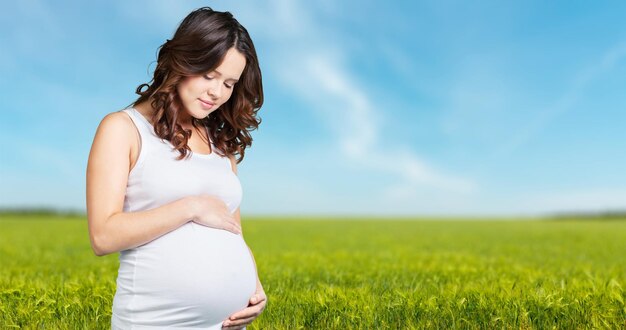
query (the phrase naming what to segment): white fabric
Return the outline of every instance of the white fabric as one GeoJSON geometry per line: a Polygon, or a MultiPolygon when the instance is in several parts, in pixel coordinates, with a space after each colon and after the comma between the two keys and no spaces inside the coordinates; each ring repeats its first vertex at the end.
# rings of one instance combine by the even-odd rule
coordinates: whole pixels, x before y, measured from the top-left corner
{"type": "MultiPolygon", "coordinates": [[[[235,312],[245,308],[256,287],[256,274],[252,257],[242,235],[189,222],[184,225],[162,236],[136,248],[120,251],[116,293],[113,300],[112,329],[220,329],[222,322],[235,312]]],[[[175,160],[179,153],[168,140],[162,140],[155,134],[152,126],[143,115],[133,108],[121,109],[131,117],[141,137],[141,147],[138,160],[129,175],[124,203],[124,212],[132,212],[152,209],[189,195],[210,194],[222,199],[233,214],[242,200],[242,191],[239,179],[233,172],[228,157],[221,157],[214,151],[210,154],[192,154],[191,159],[175,160]]]]}

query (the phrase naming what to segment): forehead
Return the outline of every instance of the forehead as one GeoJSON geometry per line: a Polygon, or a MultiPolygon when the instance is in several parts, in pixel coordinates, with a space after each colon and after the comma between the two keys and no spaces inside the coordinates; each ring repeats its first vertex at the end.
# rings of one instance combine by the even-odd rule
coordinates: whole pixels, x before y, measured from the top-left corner
{"type": "Polygon", "coordinates": [[[239,79],[242,73],[245,68],[246,62],[245,56],[238,51],[234,48],[230,48],[225,55],[224,58],[220,64],[215,70],[227,78],[234,79],[239,79]]]}

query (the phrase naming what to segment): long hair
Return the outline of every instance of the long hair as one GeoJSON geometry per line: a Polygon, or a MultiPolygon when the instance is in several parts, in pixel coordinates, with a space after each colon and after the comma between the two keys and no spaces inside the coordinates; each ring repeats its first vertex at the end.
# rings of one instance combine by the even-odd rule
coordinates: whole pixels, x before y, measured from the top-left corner
{"type": "Polygon", "coordinates": [[[249,131],[257,129],[262,119],[255,117],[263,103],[263,95],[262,78],[255,47],[247,31],[233,16],[230,12],[217,12],[206,6],[195,10],[182,20],[172,39],[159,46],[157,63],[152,80],[147,84],[142,84],[137,87],[136,94],[140,95],[132,107],[149,99],[155,111],[153,124],[156,135],[169,141],[180,153],[178,160],[185,158],[191,150],[187,144],[192,130],[184,130],[178,121],[179,115],[184,109],[176,87],[186,77],[198,75],[211,71],[218,67],[228,50],[233,47],[245,56],[246,64],[239,81],[235,84],[230,98],[210,115],[200,120],[193,118],[192,124],[195,128],[197,123],[207,127],[213,143],[219,150],[213,150],[222,156],[240,154],[237,164],[243,160],[246,147],[251,146],[252,138],[249,131]]]}

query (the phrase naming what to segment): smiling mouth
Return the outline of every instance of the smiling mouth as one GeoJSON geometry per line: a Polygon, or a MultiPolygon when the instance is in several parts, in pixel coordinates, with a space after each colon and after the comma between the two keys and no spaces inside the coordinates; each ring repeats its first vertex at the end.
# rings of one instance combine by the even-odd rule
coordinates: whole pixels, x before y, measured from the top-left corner
{"type": "Polygon", "coordinates": [[[201,99],[198,100],[202,103],[200,104],[202,104],[208,107],[211,107],[215,105],[214,103],[208,102],[201,99]]]}

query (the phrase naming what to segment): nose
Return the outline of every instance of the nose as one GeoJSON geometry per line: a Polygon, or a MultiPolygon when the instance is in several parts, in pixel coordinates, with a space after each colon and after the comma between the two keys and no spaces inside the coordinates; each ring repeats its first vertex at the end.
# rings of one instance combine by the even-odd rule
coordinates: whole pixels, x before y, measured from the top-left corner
{"type": "Polygon", "coordinates": [[[213,100],[219,99],[220,98],[222,93],[221,84],[218,82],[217,82],[213,84],[208,88],[207,93],[213,100]]]}

